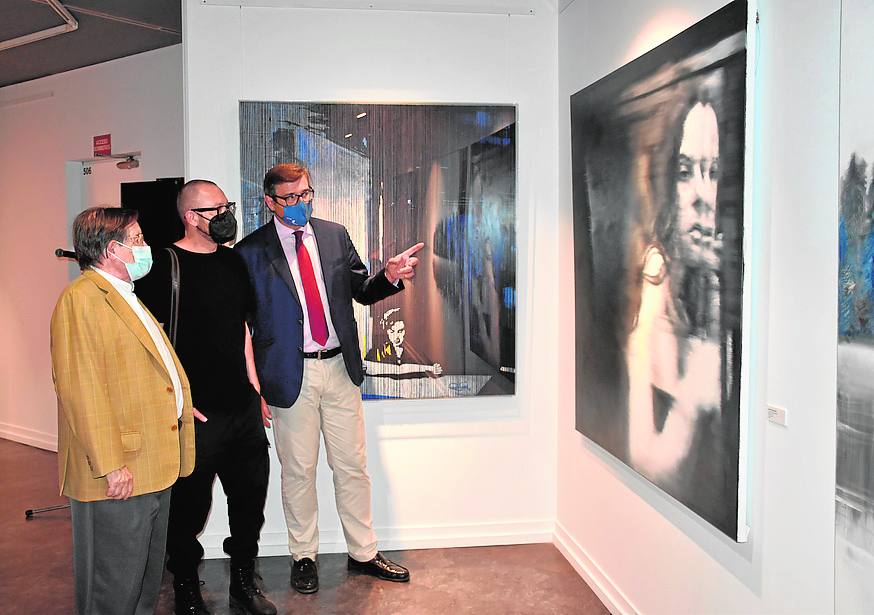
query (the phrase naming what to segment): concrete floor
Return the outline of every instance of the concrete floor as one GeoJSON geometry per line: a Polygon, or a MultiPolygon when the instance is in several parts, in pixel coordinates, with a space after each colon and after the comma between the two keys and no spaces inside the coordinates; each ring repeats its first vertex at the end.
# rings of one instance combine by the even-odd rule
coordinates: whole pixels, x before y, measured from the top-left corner
{"type": "MultiPolygon", "coordinates": [[[[368,577],[347,575],[345,554],[326,554],[319,557],[321,591],[309,596],[300,595],[289,588],[289,557],[267,557],[257,560],[263,588],[282,614],[367,614],[416,615],[470,613],[480,615],[520,613],[606,615],[608,611],[552,544],[421,550],[386,553],[390,558],[411,568],[410,584],[389,583],[368,577]]],[[[57,495],[56,454],[0,439],[0,610],[4,613],[74,614],[69,510],[50,511],[25,520],[24,509],[63,504],[67,500],[57,495]]],[[[227,602],[228,560],[206,560],[201,569],[205,600],[216,615],[229,612],[227,602]]],[[[173,612],[173,595],[169,577],[166,573],[157,612],[165,615],[173,612]]]]}

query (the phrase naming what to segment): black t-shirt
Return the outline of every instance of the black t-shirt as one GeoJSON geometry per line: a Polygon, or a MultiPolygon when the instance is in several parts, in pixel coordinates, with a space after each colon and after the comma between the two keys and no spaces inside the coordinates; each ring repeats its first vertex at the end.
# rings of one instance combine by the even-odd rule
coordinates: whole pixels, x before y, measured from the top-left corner
{"type": "MultiPolygon", "coordinates": [[[[247,315],[251,312],[253,295],[245,263],[232,249],[221,246],[213,253],[196,253],[172,246],[179,259],[180,269],[180,290],[178,323],[175,349],[191,384],[194,406],[204,413],[216,412],[221,413],[245,411],[256,394],[247,377],[244,350],[244,328],[247,315]]],[[[171,290],[170,255],[163,249],[153,251],[154,264],[149,274],[135,283],[135,293],[168,332],[171,290]]]]}

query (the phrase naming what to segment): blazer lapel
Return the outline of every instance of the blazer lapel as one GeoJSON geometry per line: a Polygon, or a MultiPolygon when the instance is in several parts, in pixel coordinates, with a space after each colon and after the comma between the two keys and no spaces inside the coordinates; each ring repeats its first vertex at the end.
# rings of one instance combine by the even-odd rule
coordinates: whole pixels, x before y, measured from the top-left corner
{"type": "Polygon", "coordinates": [[[288,262],[276,231],[272,222],[269,228],[265,228],[264,249],[267,255],[268,260],[277,272],[288,288],[299,305],[303,305],[298,295],[289,267],[288,262]]]}
{"type": "Polygon", "coordinates": [[[121,295],[108,281],[99,274],[90,270],[83,273],[106,293],[106,300],[122,321],[132,332],[156,361],[169,380],[169,373],[151,337],[140,319],[121,295]]]}

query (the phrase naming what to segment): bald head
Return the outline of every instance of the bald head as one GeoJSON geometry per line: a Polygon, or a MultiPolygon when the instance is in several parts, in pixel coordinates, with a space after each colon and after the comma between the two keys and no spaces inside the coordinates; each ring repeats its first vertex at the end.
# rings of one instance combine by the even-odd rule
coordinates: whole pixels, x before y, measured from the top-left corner
{"type": "Polygon", "coordinates": [[[185,223],[185,213],[191,209],[203,207],[209,207],[228,201],[220,188],[213,181],[198,179],[188,181],[183,186],[178,193],[176,202],[178,215],[185,223]]]}

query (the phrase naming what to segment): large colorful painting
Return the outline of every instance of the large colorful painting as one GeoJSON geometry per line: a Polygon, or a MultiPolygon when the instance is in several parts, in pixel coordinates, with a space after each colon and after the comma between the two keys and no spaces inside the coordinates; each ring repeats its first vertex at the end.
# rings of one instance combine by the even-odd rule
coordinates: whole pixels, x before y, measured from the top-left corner
{"type": "Polygon", "coordinates": [[[425,398],[515,394],[516,243],[515,238],[516,168],[516,109],[506,105],[401,105],[345,103],[241,102],[241,197],[244,235],[270,220],[263,202],[262,179],[267,169],[277,162],[297,162],[309,167],[315,191],[314,216],[345,224],[360,256],[373,272],[379,270],[386,259],[421,240],[424,244],[416,277],[405,291],[371,307],[355,306],[366,376],[362,388],[365,398],[425,398]]]}
{"type": "Polygon", "coordinates": [[[739,496],[743,483],[740,407],[743,289],[744,190],[747,4],[735,1],[670,40],[571,97],[576,303],[576,426],[579,431],[732,538],[745,540],[745,509],[739,496]]]}
{"type": "Polygon", "coordinates": [[[874,606],[874,450],[874,228],[871,221],[874,207],[874,115],[871,111],[874,89],[870,79],[859,77],[869,73],[870,60],[874,55],[874,4],[869,0],[842,0],[840,104],[840,141],[839,246],[837,416],[836,537],[835,613],[842,614],[870,612],[874,606]]]}

